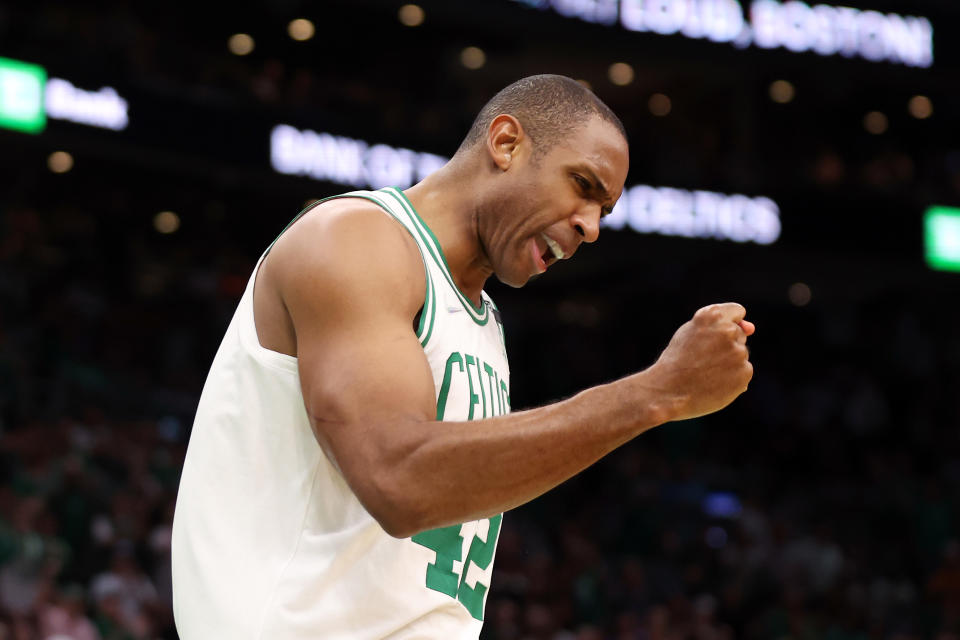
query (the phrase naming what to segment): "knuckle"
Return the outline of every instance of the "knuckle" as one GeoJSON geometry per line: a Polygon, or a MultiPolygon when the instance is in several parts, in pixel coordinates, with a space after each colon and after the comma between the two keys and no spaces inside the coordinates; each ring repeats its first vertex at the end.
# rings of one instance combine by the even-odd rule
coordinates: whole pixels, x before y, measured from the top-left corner
{"type": "Polygon", "coordinates": [[[730,303],[729,304],[731,309],[738,312],[745,314],[746,310],[744,306],[738,303],[734,302],[730,303]]]}
{"type": "Polygon", "coordinates": [[[714,307],[706,307],[699,311],[696,317],[700,324],[705,326],[713,324],[717,321],[720,316],[719,311],[714,307]]]}

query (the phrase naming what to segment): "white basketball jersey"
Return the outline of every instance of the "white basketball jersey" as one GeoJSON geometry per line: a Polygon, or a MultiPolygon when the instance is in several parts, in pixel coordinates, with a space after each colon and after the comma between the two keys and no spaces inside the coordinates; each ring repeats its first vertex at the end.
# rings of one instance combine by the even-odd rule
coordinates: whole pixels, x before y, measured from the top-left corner
{"type": "MultiPolygon", "coordinates": [[[[175,620],[182,640],[465,639],[479,636],[502,515],[429,531],[402,540],[390,537],[364,508],[316,443],[304,406],[296,358],[261,348],[254,323],[253,296],[256,267],[214,360],[202,393],[182,473],[173,527],[172,554],[175,620]]],[[[438,420],[462,422],[508,413],[510,407],[509,372],[498,311],[484,292],[479,309],[456,288],[438,242],[400,190],[388,188],[377,191],[359,191],[335,197],[361,197],[377,204],[407,228],[420,248],[426,271],[426,298],[416,331],[434,376],[438,420]]],[[[451,424],[449,428],[468,429],[468,424],[451,424]]]]}

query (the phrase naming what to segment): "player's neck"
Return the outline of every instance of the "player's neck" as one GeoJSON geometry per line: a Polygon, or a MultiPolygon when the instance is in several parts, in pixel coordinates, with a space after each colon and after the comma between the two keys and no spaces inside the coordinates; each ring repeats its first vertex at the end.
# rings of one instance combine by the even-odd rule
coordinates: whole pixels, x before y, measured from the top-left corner
{"type": "Polygon", "coordinates": [[[453,161],[404,192],[440,243],[453,278],[458,288],[476,304],[480,303],[480,294],[486,281],[493,272],[488,258],[480,242],[477,227],[477,216],[478,204],[477,195],[472,190],[476,183],[472,169],[459,162],[453,161]]]}

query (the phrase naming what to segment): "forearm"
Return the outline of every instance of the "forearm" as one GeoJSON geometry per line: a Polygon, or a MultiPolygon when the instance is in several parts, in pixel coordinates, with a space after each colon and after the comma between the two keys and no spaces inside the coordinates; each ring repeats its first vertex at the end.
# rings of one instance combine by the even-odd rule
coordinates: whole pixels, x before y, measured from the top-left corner
{"type": "MultiPolygon", "coordinates": [[[[583,392],[567,400],[538,409],[467,423],[435,422],[428,419],[435,409],[425,361],[421,370],[400,381],[385,376],[379,362],[381,352],[397,350],[398,341],[338,357],[312,359],[318,369],[304,368],[306,401],[318,440],[365,507],[392,536],[405,537],[424,530],[489,516],[527,502],[569,478],[644,431],[668,421],[698,417],[724,408],[746,389],[753,374],[745,341],[754,329],[741,306],[732,303],[700,308],[691,320],[680,327],[656,363],[645,371],[583,392]],[[323,362],[359,362],[342,373],[323,370],[323,362]]],[[[409,346],[409,363],[417,362],[420,345],[414,341],[409,346]]]]}
{"type": "Polygon", "coordinates": [[[394,535],[402,537],[423,530],[484,517],[521,505],[572,477],[614,449],[643,432],[670,419],[673,399],[656,385],[656,376],[649,370],[609,384],[594,387],[558,403],[505,416],[466,423],[414,422],[393,427],[391,437],[368,443],[367,454],[350,458],[366,468],[343,468],[349,480],[354,478],[363,500],[394,535]]]}

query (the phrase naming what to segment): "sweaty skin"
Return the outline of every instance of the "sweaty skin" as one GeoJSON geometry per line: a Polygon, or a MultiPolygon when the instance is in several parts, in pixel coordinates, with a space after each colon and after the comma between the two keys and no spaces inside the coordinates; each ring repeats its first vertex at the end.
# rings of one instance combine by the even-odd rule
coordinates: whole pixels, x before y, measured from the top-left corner
{"type": "MultiPolygon", "coordinates": [[[[425,296],[424,267],[415,242],[403,228],[373,204],[357,198],[327,201],[302,217],[276,243],[257,274],[253,306],[258,336],[263,347],[297,357],[304,401],[318,443],[364,506],[390,535],[405,538],[424,530],[487,517],[522,504],[553,488],[644,431],[664,423],[703,415],[724,408],[746,389],[753,374],[745,342],[754,329],[740,304],[730,303],[708,306],[679,328],[657,362],[648,369],[544,407],[471,422],[467,428],[436,421],[434,380],[412,325],[425,296]],[[383,354],[390,354],[391,367],[383,367],[383,354]]],[[[485,280],[492,274],[516,287],[554,261],[537,261],[548,249],[542,233],[561,246],[568,259],[581,243],[597,240],[600,216],[611,208],[622,191],[627,171],[627,143],[612,125],[596,117],[542,156],[534,156],[532,142],[514,117],[502,114],[491,123],[486,140],[405,193],[440,240],[457,286],[476,303],[485,280]]]]}

